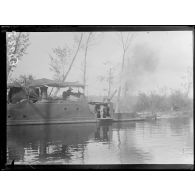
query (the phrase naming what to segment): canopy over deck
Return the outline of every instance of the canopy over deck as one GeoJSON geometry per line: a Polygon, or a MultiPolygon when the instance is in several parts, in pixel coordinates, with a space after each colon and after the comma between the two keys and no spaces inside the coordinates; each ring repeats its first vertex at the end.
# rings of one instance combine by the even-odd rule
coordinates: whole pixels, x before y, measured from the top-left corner
{"type": "Polygon", "coordinates": [[[8,89],[14,87],[19,88],[23,88],[21,87],[23,86],[18,83],[7,83],[7,87],[8,89]]]}
{"type": "Polygon", "coordinates": [[[94,105],[107,105],[109,103],[107,102],[89,102],[89,104],[94,105]]]}
{"type": "MultiPolygon", "coordinates": [[[[60,88],[69,87],[79,87],[84,88],[84,85],[77,82],[60,82],[44,78],[40,79],[38,79],[31,81],[31,83],[27,86],[32,87],[39,87],[43,86],[54,87],[60,88]]],[[[16,87],[22,87],[22,85],[15,83],[8,83],[7,86],[7,88],[16,87]]]]}

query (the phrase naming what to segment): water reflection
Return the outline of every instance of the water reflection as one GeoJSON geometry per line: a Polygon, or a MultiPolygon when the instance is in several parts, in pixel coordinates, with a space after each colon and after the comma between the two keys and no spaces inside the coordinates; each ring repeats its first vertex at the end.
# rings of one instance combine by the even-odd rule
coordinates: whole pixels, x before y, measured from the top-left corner
{"type": "Polygon", "coordinates": [[[14,159],[17,164],[98,164],[117,164],[124,163],[122,164],[165,163],[193,163],[193,131],[192,118],[187,118],[183,119],[168,119],[146,122],[133,122],[106,124],[64,125],[17,126],[9,126],[7,129],[7,152],[8,164],[14,159]]]}
{"type": "Polygon", "coordinates": [[[108,143],[110,140],[111,139],[109,135],[111,134],[111,131],[109,131],[109,127],[112,127],[109,125],[105,125],[107,124],[101,125],[98,124],[97,126],[97,130],[95,132],[95,140],[97,140],[99,142],[103,142],[108,143]]]}

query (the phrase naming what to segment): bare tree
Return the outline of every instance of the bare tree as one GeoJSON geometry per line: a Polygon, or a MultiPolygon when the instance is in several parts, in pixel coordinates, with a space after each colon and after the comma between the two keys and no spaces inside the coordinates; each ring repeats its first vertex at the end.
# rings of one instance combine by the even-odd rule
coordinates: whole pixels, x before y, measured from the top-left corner
{"type": "Polygon", "coordinates": [[[84,88],[84,93],[85,95],[86,81],[86,73],[87,59],[87,55],[89,46],[90,40],[92,36],[92,32],[89,32],[88,36],[87,37],[85,48],[84,61],[84,72],[83,76],[84,76],[83,80],[84,88]]]}
{"type": "Polygon", "coordinates": [[[188,66],[187,71],[183,77],[182,78],[183,81],[182,84],[183,87],[185,92],[185,96],[188,97],[190,92],[190,90],[192,86],[193,82],[192,84],[193,79],[191,78],[193,78],[192,75],[192,69],[193,68],[189,67],[188,66]]]}
{"type": "Polygon", "coordinates": [[[29,45],[30,45],[29,38],[29,33],[25,32],[8,32],[7,35],[6,39],[7,49],[7,79],[9,78],[10,74],[16,66],[19,60],[21,60],[22,56],[26,54],[26,51],[29,45]]]}
{"type": "Polygon", "coordinates": [[[50,70],[54,72],[54,75],[55,79],[61,82],[65,82],[72,68],[79,51],[83,37],[83,33],[81,33],[79,39],[77,40],[75,39],[76,44],[77,44],[75,52],[74,49],[69,47],[70,46],[66,46],[63,48],[58,47],[53,49],[53,55],[49,55],[50,61],[50,70]]]}
{"type": "Polygon", "coordinates": [[[119,81],[118,93],[117,97],[117,101],[116,112],[120,112],[120,99],[121,91],[122,79],[124,68],[125,62],[125,58],[131,42],[134,36],[135,35],[129,32],[126,33],[126,34],[122,32],[120,32],[119,35],[120,42],[122,46],[122,54],[121,65],[121,69],[119,81]]]}
{"type": "Polygon", "coordinates": [[[114,73],[113,75],[114,71],[115,67],[114,67],[112,62],[111,61],[107,61],[103,63],[105,66],[105,70],[106,70],[104,75],[101,75],[103,74],[97,76],[97,80],[102,84],[103,87],[104,85],[103,91],[107,93],[107,94],[104,95],[106,99],[107,98],[112,99],[116,92],[116,88],[114,91],[113,87],[114,79],[114,73]]]}
{"type": "Polygon", "coordinates": [[[107,91],[107,98],[110,98],[112,94],[111,93],[111,87],[113,83],[113,80],[114,76],[113,78],[112,68],[109,68],[108,75],[103,76],[101,75],[97,76],[97,80],[102,83],[104,82],[105,85],[104,91],[107,91]],[[107,88],[106,86],[107,84],[108,86],[107,88]]]}
{"type": "Polygon", "coordinates": [[[84,62],[83,66],[84,64],[83,77],[83,83],[85,87],[84,88],[84,92],[85,94],[86,86],[86,80],[87,64],[87,59],[88,51],[89,47],[93,46],[95,44],[95,40],[97,40],[97,38],[99,35],[98,33],[94,32],[90,32],[87,34],[88,33],[84,33],[88,36],[86,36],[86,41],[84,45],[83,44],[84,54],[84,62]]]}
{"type": "Polygon", "coordinates": [[[110,61],[107,61],[103,63],[107,66],[109,66],[108,72],[106,77],[105,78],[106,82],[107,80],[108,86],[108,97],[109,99],[111,95],[111,91],[114,78],[113,73],[113,68],[114,70],[113,65],[110,61]]]}
{"type": "Polygon", "coordinates": [[[54,74],[54,79],[60,82],[62,82],[64,80],[66,72],[66,70],[70,61],[70,60],[72,53],[72,49],[68,46],[62,47],[64,48],[59,47],[52,49],[53,54],[51,56],[51,54],[49,55],[50,61],[50,69],[54,74]]]}

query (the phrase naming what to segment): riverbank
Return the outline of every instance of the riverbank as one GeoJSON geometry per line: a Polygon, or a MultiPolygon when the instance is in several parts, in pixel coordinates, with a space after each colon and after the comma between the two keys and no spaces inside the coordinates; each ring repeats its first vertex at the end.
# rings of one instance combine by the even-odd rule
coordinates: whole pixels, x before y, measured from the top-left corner
{"type": "Polygon", "coordinates": [[[180,118],[191,117],[193,116],[193,112],[187,111],[171,111],[169,112],[160,112],[156,113],[157,118],[180,118]]]}

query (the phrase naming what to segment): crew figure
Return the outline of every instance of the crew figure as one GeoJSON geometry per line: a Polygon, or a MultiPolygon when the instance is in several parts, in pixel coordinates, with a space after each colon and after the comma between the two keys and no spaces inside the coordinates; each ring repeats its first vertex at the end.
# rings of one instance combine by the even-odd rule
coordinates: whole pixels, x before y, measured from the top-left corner
{"type": "Polygon", "coordinates": [[[107,111],[105,112],[107,112],[107,116],[110,117],[110,109],[108,104],[106,107],[107,111]]]}
{"type": "Polygon", "coordinates": [[[106,106],[103,106],[103,118],[106,118],[107,116],[107,110],[106,106]]]}
{"type": "Polygon", "coordinates": [[[100,112],[101,118],[104,118],[104,106],[102,104],[100,107],[100,112]]]}
{"type": "Polygon", "coordinates": [[[65,90],[62,95],[64,100],[65,100],[70,96],[72,92],[71,93],[72,89],[70,86],[69,88],[66,92],[65,90]]]}

